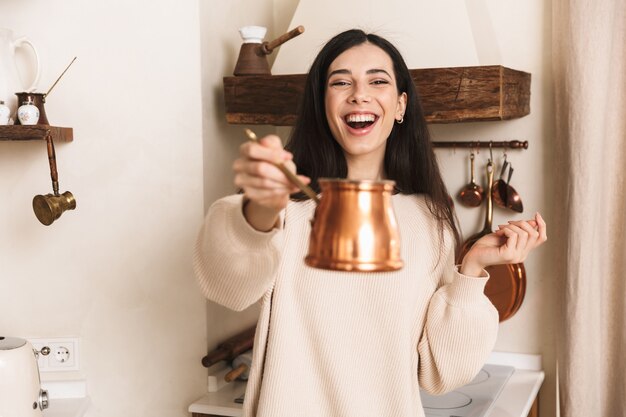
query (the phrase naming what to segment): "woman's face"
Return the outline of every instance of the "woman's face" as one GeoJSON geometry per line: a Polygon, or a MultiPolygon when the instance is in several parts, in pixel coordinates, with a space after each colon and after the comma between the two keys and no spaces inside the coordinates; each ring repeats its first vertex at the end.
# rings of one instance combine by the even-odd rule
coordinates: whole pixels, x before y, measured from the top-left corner
{"type": "Polygon", "coordinates": [[[326,87],[325,104],[326,117],[332,134],[343,149],[349,161],[358,158],[376,158],[383,162],[386,141],[396,120],[400,120],[404,115],[407,98],[406,93],[398,94],[392,60],[383,49],[369,43],[364,43],[344,51],[332,62],[328,70],[326,87]]]}

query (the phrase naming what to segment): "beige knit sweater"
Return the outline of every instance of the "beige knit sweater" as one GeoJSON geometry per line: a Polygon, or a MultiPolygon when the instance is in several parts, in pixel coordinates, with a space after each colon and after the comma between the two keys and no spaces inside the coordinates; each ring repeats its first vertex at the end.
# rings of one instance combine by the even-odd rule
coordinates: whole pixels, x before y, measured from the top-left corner
{"type": "Polygon", "coordinates": [[[262,305],[255,338],[253,361],[244,404],[244,417],[424,417],[419,392],[420,387],[431,393],[444,393],[470,381],[480,369],[495,343],[498,325],[498,312],[482,292],[488,278],[470,277],[459,274],[453,264],[452,239],[447,235],[442,244],[438,238],[437,226],[422,196],[393,195],[392,201],[400,229],[402,257],[405,265],[400,271],[381,273],[336,272],[311,268],[304,264],[310,228],[315,206],[312,201],[290,202],[281,215],[281,227],[267,233],[255,231],[242,216],[242,195],[235,195],[216,201],[209,210],[195,249],[194,265],[201,289],[207,298],[234,310],[242,310],[261,299],[262,305]]]}

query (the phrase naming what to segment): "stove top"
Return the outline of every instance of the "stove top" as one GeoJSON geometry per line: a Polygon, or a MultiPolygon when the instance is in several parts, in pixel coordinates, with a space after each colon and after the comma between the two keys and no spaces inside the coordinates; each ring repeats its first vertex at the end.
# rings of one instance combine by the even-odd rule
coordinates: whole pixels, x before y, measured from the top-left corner
{"type": "Polygon", "coordinates": [[[492,365],[485,365],[476,377],[470,383],[444,395],[438,396],[429,395],[425,391],[421,391],[420,393],[426,417],[482,417],[487,415],[505,384],[513,373],[515,368],[510,366],[492,365]]]}

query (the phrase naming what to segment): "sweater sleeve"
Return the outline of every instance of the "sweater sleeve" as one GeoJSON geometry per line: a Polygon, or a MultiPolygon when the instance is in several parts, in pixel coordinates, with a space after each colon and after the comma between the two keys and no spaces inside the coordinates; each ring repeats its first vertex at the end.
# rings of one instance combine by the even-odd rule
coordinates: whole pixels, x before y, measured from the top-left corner
{"type": "Polygon", "coordinates": [[[454,264],[454,250],[450,251],[442,283],[432,296],[428,308],[423,332],[418,345],[419,361],[418,373],[420,386],[428,392],[435,395],[445,393],[470,382],[480,370],[495,345],[498,330],[499,316],[497,310],[484,294],[484,288],[489,277],[487,271],[483,272],[484,277],[472,277],[460,274],[454,264]]]}
{"type": "Polygon", "coordinates": [[[243,215],[243,195],[233,195],[216,201],[209,209],[197,239],[194,250],[193,265],[195,274],[203,294],[209,299],[228,308],[238,311],[243,310],[259,300],[273,285],[279,263],[283,232],[282,228],[284,211],[281,215],[280,227],[268,232],[260,232],[251,227],[243,215]]]}

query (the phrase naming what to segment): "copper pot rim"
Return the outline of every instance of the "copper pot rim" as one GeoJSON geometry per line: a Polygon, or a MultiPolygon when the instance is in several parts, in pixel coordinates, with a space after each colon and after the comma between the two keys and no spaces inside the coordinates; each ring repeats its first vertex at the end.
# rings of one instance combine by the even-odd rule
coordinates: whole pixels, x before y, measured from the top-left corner
{"type": "Polygon", "coordinates": [[[332,178],[324,177],[317,179],[320,185],[324,184],[331,188],[344,188],[364,190],[393,190],[395,186],[395,181],[391,180],[360,180],[341,178],[332,178]]]}

